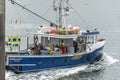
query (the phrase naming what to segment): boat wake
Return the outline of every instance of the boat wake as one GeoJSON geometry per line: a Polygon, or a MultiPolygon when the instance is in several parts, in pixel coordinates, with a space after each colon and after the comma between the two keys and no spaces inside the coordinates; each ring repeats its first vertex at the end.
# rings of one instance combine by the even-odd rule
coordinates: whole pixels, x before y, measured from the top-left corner
{"type": "Polygon", "coordinates": [[[92,64],[87,65],[89,66],[83,71],[88,72],[90,72],[103,70],[108,66],[109,66],[118,62],[119,62],[119,60],[114,58],[113,57],[108,55],[105,53],[103,53],[103,57],[101,58],[102,59],[92,64]]]}
{"type": "Polygon", "coordinates": [[[120,62],[119,60],[114,58],[110,56],[105,53],[104,54],[103,58],[105,59],[104,63],[105,62],[107,66],[108,64],[108,66],[115,63],[120,62]]]}
{"type": "Polygon", "coordinates": [[[6,75],[5,79],[8,80],[57,80],[61,79],[62,80],[61,78],[72,75],[85,72],[85,73],[88,72],[86,73],[93,72],[103,70],[108,66],[109,66],[118,62],[120,61],[104,53],[102,59],[99,61],[92,64],[80,66],[68,68],[55,69],[45,70],[37,72],[33,72],[18,74],[16,74],[10,71],[6,71],[6,75]]]}

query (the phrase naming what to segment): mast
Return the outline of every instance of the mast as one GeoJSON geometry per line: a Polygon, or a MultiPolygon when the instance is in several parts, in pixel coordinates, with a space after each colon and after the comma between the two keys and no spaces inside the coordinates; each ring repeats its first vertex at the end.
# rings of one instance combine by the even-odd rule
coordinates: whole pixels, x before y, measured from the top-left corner
{"type": "MultiPolygon", "coordinates": [[[[67,7],[68,3],[69,0],[65,1],[67,0],[59,0],[58,10],[59,14],[59,21],[58,19],[59,23],[59,27],[61,28],[63,26],[67,27],[66,26],[66,21],[65,16],[67,16],[70,8],[69,7],[68,5],[67,7]],[[67,5],[64,5],[65,2],[67,5]],[[66,6],[66,7],[65,8],[65,6],[66,6]]],[[[56,9],[55,11],[57,11],[56,9]]],[[[55,7],[55,6],[54,5],[54,7],[55,7]]],[[[57,7],[56,8],[57,10],[57,7]]]]}
{"type": "Polygon", "coordinates": [[[5,80],[5,0],[0,0],[0,80],[5,80]]]}
{"type": "Polygon", "coordinates": [[[60,0],[59,5],[59,27],[62,27],[62,1],[64,0],[60,0]]]}

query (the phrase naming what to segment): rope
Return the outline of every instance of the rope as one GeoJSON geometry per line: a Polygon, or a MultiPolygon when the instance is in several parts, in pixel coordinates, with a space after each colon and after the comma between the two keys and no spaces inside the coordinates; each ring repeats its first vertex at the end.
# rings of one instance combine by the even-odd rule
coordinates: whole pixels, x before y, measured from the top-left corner
{"type": "MultiPolygon", "coordinates": [[[[69,3],[65,0],[65,1],[74,11],[80,18],[85,24],[86,25],[89,25],[87,23],[80,15],[69,3]]],[[[87,26],[87,27],[88,27],[89,26],[87,26]]]]}

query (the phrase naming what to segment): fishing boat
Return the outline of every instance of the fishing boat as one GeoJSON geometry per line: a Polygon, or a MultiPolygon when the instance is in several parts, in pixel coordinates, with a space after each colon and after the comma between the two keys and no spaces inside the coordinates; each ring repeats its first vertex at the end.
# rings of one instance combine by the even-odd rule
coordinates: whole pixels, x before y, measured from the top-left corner
{"type": "Polygon", "coordinates": [[[6,53],[6,68],[7,70],[11,70],[15,72],[24,72],[42,70],[56,68],[60,68],[78,66],[92,63],[99,60],[101,57],[103,53],[103,48],[105,43],[105,39],[99,39],[98,36],[100,33],[97,29],[89,30],[81,30],[80,27],[78,27],[70,25],[67,26],[62,23],[63,21],[62,22],[64,15],[62,14],[68,11],[69,11],[69,7],[63,7],[63,2],[67,3],[67,5],[69,1],[67,0],[59,0],[59,5],[57,8],[54,4],[54,10],[59,12],[59,24],[56,24],[42,17],[28,9],[14,1],[15,0],[11,0],[12,4],[15,4],[30,12],[43,19],[49,22],[50,23],[50,27],[48,27],[40,26],[36,32],[37,33],[31,33],[27,35],[27,49],[23,50],[21,50],[19,49],[20,37],[15,39],[11,37],[10,36],[9,41],[17,42],[19,43],[13,44],[15,45],[9,43],[7,46],[9,49],[6,53]],[[15,50],[17,51],[13,51],[13,48],[17,49],[15,50]]]}

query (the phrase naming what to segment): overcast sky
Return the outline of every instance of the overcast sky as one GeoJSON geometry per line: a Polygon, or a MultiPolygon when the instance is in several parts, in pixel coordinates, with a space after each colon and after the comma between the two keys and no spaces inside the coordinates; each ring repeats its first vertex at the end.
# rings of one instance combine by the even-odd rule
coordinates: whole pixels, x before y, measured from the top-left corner
{"type": "MultiPolygon", "coordinates": [[[[69,0],[69,2],[73,8],[77,11],[82,18],[81,20],[80,17],[75,14],[75,12],[69,13],[71,14],[67,20],[67,25],[71,24],[76,26],[77,25],[81,27],[82,28],[86,28],[86,26],[90,26],[90,30],[92,25],[94,29],[96,27],[97,27],[101,30],[105,30],[114,31],[120,31],[119,29],[120,25],[120,0],[69,0]],[[85,22],[82,20],[83,18],[85,21],[85,22]],[[87,24],[84,23],[86,22],[87,24]],[[109,29],[110,28],[112,29],[109,29]]],[[[13,20],[18,19],[22,20],[23,23],[43,24],[45,21],[42,20],[26,11],[16,6],[11,4],[8,0],[6,0],[6,17],[7,25],[11,19],[13,20]]],[[[54,0],[15,0],[19,3],[26,6],[27,7],[33,11],[46,18],[50,20],[54,21],[55,17],[53,17],[55,12],[51,12],[52,8],[52,6],[49,11],[49,7],[52,5],[52,1],[54,0]]]]}

